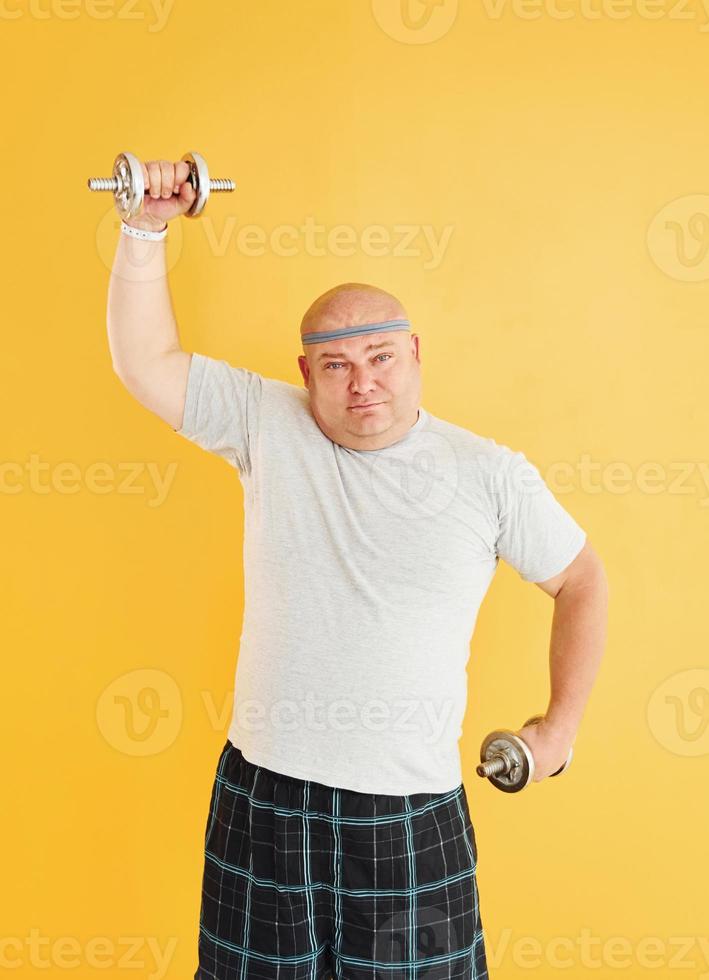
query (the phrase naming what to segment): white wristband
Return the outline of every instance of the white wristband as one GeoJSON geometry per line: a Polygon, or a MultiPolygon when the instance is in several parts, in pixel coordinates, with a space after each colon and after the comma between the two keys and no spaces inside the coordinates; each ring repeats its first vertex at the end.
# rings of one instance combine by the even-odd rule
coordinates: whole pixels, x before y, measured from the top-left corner
{"type": "Polygon", "coordinates": [[[131,226],[121,220],[121,231],[129,236],[145,240],[157,241],[162,240],[167,236],[167,226],[159,232],[153,232],[131,226]]]}

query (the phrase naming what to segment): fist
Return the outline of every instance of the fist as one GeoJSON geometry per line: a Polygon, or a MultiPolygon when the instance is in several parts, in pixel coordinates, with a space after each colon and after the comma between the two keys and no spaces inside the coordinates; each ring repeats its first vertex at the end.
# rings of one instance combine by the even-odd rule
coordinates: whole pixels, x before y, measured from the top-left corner
{"type": "Polygon", "coordinates": [[[524,727],[515,733],[526,742],[532,753],[535,768],[533,781],[538,782],[558,771],[565,764],[573,740],[567,734],[559,732],[543,721],[524,727]]]}
{"type": "Polygon", "coordinates": [[[196,198],[196,192],[188,180],[190,168],[186,161],[172,162],[165,160],[141,162],[145,189],[143,202],[139,213],[125,222],[130,225],[148,230],[158,230],[164,227],[167,222],[187,212],[196,198]]]}

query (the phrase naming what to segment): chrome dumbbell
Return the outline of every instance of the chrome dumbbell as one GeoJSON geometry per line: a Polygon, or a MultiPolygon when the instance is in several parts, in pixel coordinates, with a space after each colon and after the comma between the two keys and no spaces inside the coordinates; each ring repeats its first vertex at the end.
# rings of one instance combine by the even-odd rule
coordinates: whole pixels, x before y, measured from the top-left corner
{"type": "MultiPolygon", "coordinates": [[[[134,216],[140,212],[145,192],[145,186],[141,164],[136,156],[128,152],[122,152],[114,160],[112,177],[108,178],[88,178],[87,185],[91,191],[112,192],[118,212],[123,220],[134,216]]],[[[203,156],[195,152],[190,152],[183,155],[181,159],[189,164],[188,180],[196,192],[196,198],[185,216],[194,217],[201,215],[211,192],[229,192],[235,189],[235,182],[229,179],[211,179],[203,156]]]]}
{"type": "MultiPolygon", "coordinates": [[[[512,730],[500,729],[489,733],[483,741],[480,752],[481,763],[476,768],[476,772],[480,777],[488,778],[493,785],[505,792],[517,792],[525,788],[533,781],[535,769],[532,751],[525,741],[512,730]]],[[[574,748],[570,748],[567,758],[564,763],[552,776],[556,776],[566,771],[572,760],[574,748]]],[[[538,723],[545,717],[541,714],[530,717],[521,728],[538,723]]]]}

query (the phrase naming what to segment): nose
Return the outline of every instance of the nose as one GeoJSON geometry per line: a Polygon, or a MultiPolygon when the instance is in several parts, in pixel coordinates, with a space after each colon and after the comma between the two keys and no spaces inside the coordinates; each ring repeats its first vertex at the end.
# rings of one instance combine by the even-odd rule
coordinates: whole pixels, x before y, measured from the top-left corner
{"type": "Polygon", "coordinates": [[[365,394],[373,390],[375,386],[373,382],[373,369],[367,365],[353,368],[353,375],[351,381],[351,393],[365,394]]]}

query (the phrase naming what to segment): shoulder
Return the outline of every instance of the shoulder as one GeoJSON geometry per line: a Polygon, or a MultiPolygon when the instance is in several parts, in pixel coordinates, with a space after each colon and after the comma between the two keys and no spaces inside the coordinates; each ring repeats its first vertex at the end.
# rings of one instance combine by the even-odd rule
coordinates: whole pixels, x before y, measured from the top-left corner
{"type": "Polygon", "coordinates": [[[468,494],[472,494],[477,498],[495,502],[498,511],[509,507],[523,495],[536,493],[544,490],[544,481],[536,466],[529,460],[524,452],[490,436],[430,415],[428,431],[438,434],[445,439],[450,455],[456,460],[458,479],[468,494]]]}
{"type": "Polygon", "coordinates": [[[310,443],[322,436],[311,411],[308,391],[303,387],[277,378],[263,377],[262,382],[263,397],[262,402],[262,420],[263,426],[274,440],[308,438],[310,443]]]}
{"type": "Polygon", "coordinates": [[[294,384],[279,379],[263,376],[262,381],[264,397],[269,399],[274,404],[283,409],[291,409],[296,416],[300,415],[304,417],[309,415],[309,396],[307,390],[294,384]]]}
{"type": "Polygon", "coordinates": [[[493,437],[456,424],[428,413],[429,420],[427,430],[444,438],[455,451],[461,463],[471,465],[491,474],[503,473],[516,464],[527,461],[524,453],[498,441],[493,437]]]}

